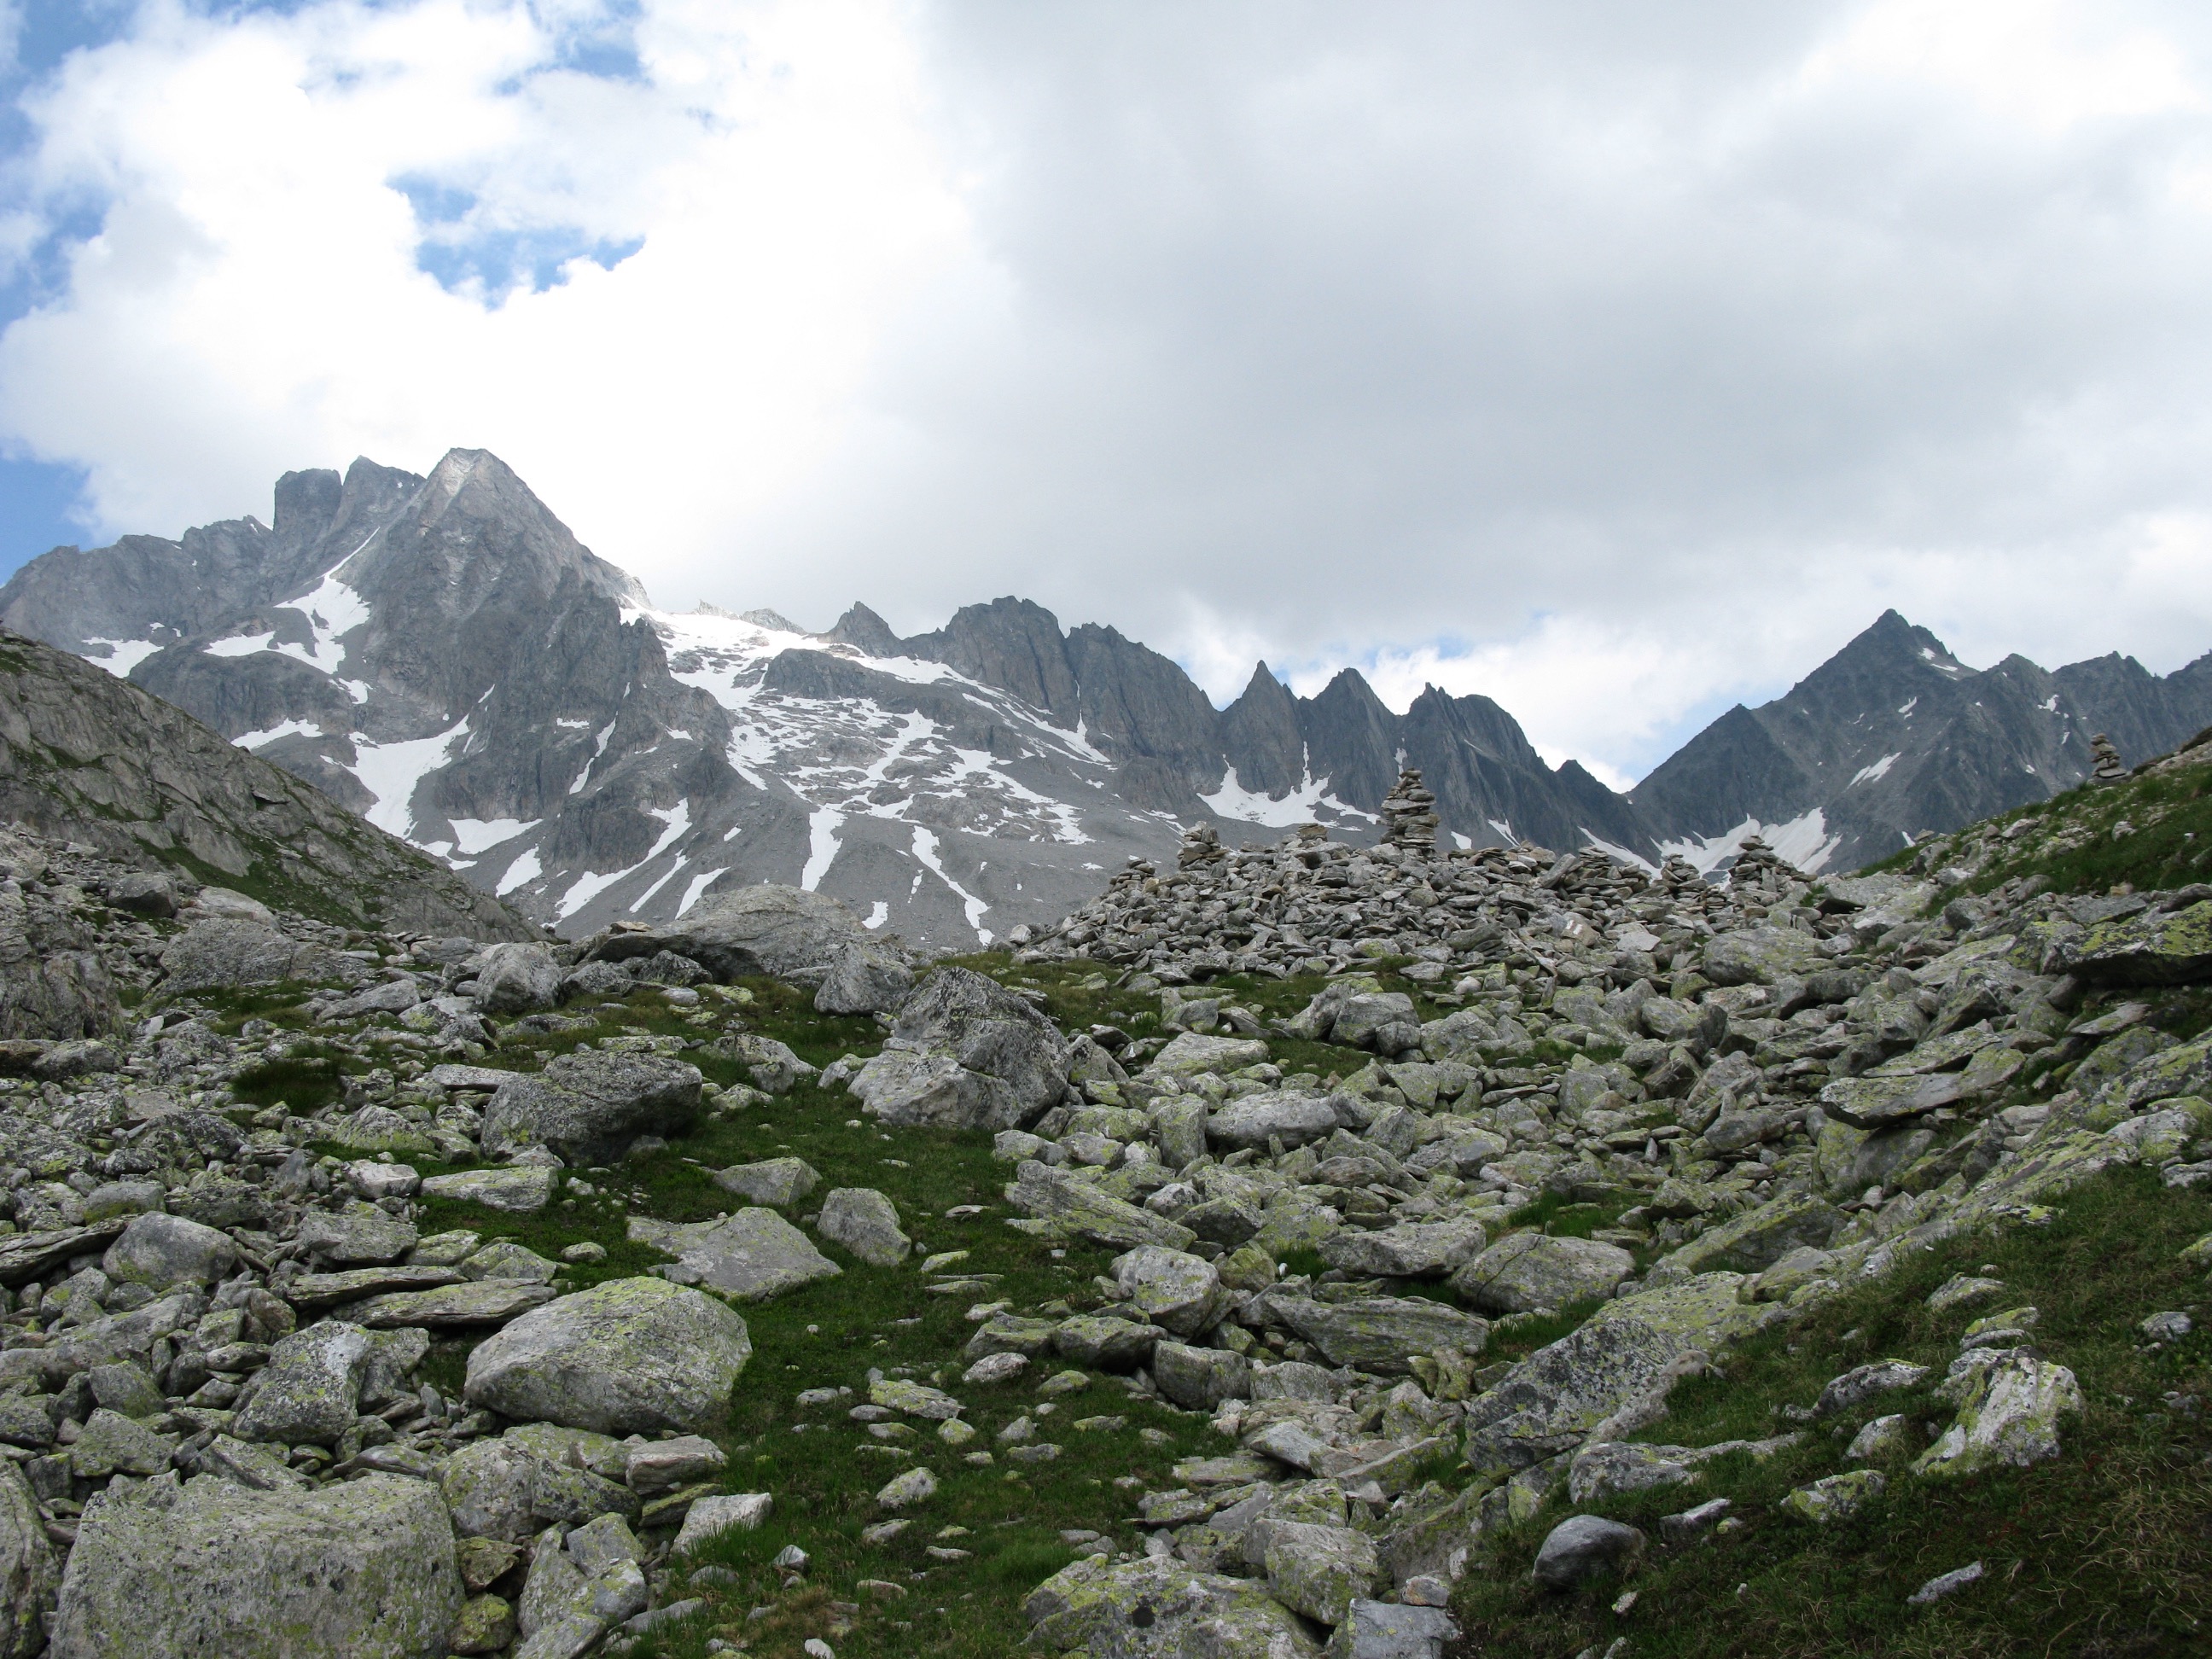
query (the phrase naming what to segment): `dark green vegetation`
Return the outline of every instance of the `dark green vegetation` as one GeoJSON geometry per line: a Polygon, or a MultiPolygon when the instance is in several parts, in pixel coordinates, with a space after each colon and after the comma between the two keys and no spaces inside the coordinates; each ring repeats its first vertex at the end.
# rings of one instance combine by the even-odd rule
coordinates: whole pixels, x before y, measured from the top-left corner
{"type": "Polygon", "coordinates": [[[1724,1380],[1692,1379],[1675,1390],[1671,1418],[1635,1438],[1690,1446],[1782,1433],[1781,1406],[1809,1407],[1827,1379],[1852,1365],[1893,1356],[1929,1365],[1937,1382],[1968,1322],[1996,1308],[2032,1304],[2042,1312],[2036,1345],[2077,1375],[2087,1407],[2056,1461],[1964,1481],[1915,1479],[1902,1455],[1887,1466],[1888,1490],[1854,1520],[1816,1527],[1775,1506],[1792,1488],[1843,1469],[1849,1437],[1876,1414],[1906,1413],[1922,1447],[1952,1413],[1926,1387],[1881,1396],[1762,1465],[1744,1455],[1709,1464],[1698,1481],[1584,1508],[1640,1526],[1653,1540],[1626,1613],[1613,1612],[1620,1583],[1562,1597],[1536,1589],[1528,1571],[1542,1537],[1570,1512],[1564,1491],[1532,1521],[1498,1537],[1487,1568],[1471,1570],[1455,1602],[1473,1652],[1569,1655],[1627,1636],[1638,1659],[1698,1655],[2156,1655],[2204,1652],[2212,1633],[2212,1335],[2201,1329],[2166,1349],[2142,1346],[2134,1326],[2154,1311],[2212,1308],[2203,1273],[2176,1259],[2184,1247],[2212,1230],[2212,1199],[2161,1189],[2154,1175],[2129,1170],[2077,1188],[2051,1226],[1957,1239],[1914,1259],[1887,1279],[1829,1301],[1797,1327],[1752,1340],[1723,1362],[1724,1380]],[[1657,1521],[1717,1494],[1732,1498],[1741,1529],[1680,1545],[1662,1542],[1657,1521]],[[1954,1273],[1991,1271],[2008,1288],[1995,1300],[1931,1314],[1925,1297],[1954,1273]],[[1906,1603],[1919,1584],[1978,1558],[1984,1580],[1925,1610],[1906,1603]]]}

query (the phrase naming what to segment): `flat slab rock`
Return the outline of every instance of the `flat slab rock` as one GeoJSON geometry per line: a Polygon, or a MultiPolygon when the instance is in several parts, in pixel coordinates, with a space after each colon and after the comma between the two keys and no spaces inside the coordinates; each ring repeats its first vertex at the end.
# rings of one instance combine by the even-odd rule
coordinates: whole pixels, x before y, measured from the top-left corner
{"type": "Polygon", "coordinates": [[[678,1258],[675,1267],[660,1270],[660,1276],[678,1283],[699,1285],[747,1301],[764,1301],[807,1284],[842,1274],[839,1267],[819,1251],[803,1232],[773,1210],[752,1206],[716,1223],[674,1224],[644,1217],[632,1217],[628,1223],[628,1237],[678,1258]]]}

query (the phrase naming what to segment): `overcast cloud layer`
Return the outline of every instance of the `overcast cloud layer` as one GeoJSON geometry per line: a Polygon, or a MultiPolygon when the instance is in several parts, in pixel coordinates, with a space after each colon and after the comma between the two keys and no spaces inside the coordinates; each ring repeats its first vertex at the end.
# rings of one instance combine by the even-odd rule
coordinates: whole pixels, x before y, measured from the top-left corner
{"type": "Polygon", "coordinates": [[[2212,647],[2212,21],[2201,6],[1968,0],[1789,4],[1086,4],[424,0],[250,10],[146,3],[27,86],[4,237],[38,301],[0,332],[0,435],[18,454],[85,468],[88,537],[259,513],[278,471],[368,455],[420,471],[453,444],[498,451],[595,550],[640,574],[663,604],[771,605],[818,629],[856,597],[914,631],[967,602],[1014,592],[1168,649],[1225,700],[1262,655],[1303,690],[1356,662],[1400,708],[1426,682],[1498,696],[1549,756],[1634,777],[1727,701],[1771,696],[1892,605],[1981,663],[2018,649],[2049,665],[2118,648],[2163,672],[2212,647]]]}

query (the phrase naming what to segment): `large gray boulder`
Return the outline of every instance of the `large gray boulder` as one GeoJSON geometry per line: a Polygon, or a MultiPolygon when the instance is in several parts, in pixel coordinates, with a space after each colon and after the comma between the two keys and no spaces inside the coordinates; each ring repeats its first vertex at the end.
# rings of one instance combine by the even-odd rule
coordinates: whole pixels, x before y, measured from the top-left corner
{"type": "Polygon", "coordinates": [[[500,1085],[485,1108],[481,1139],[486,1155],[496,1157],[533,1146],[544,1146],[571,1163],[611,1164],[641,1135],[675,1136],[689,1130],[696,1121],[701,1101],[702,1074],[696,1066],[664,1055],[580,1051],[556,1057],[538,1074],[515,1073],[500,1085]]]}
{"type": "Polygon", "coordinates": [[[1588,1582],[1626,1573],[1641,1556],[1646,1537],[1637,1528],[1597,1516],[1576,1516],[1559,1522],[1547,1536],[1534,1564],[1533,1575],[1538,1583],[1552,1590],[1568,1590],[1588,1582]]]}
{"type": "Polygon", "coordinates": [[[1739,1302],[1740,1274],[1716,1272],[1674,1285],[1613,1300],[1573,1332],[1529,1355],[1466,1408],[1468,1462],[1479,1471],[1525,1468],[1580,1445],[1599,1425],[1623,1408],[1664,1387],[1680,1364],[1759,1329],[1778,1310],[1739,1302]]]}
{"type": "Polygon", "coordinates": [[[1785,975],[1805,977],[1829,965],[1829,959],[1819,950],[1820,941],[1810,933],[1784,927],[1761,927],[1721,933],[1707,943],[1702,956],[1702,971],[1715,985],[1733,986],[1753,983],[1771,985],[1785,975]]]}
{"type": "Polygon", "coordinates": [[[272,1347],[268,1362],[256,1376],[252,1395],[236,1418],[231,1431],[242,1440],[331,1445],[355,1424],[360,1387],[374,1341],[367,1329],[349,1322],[325,1322],[285,1336],[272,1347]]]}
{"type": "Polygon", "coordinates": [[[227,1276],[237,1261],[237,1248],[228,1236],[216,1229],[177,1216],[152,1211],[135,1216],[102,1258],[102,1269],[111,1279],[163,1290],[181,1283],[211,1284],[227,1276]]]}
{"type": "Polygon", "coordinates": [[[300,942],[259,921],[221,919],[199,921],[169,942],[160,958],[165,975],[159,989],[169,995],[295,981],[356,983],[368,976],[363,963],[326,947],[300,942]]]}
{"type": "Polygon", "coordinates": [[[537,944],[507,943],[490,945],[483,952],[477,976],[476,1000],[483,1012],[496,1014],[517,1014],[552,1008],[558,1002],[563,971],[547,946],[537,944]]]}
{"type": "Polygon", "coordinates": [[[1334,1096],[1286,1092],[1262,1092],[1232,1100],[1211,1114],[1206,1126],[1209,1141],[1233,1148],[1264,1148],[1271,1139],[1279,1139],[1286,1149],[1330,1135],[1342,1122],[1334,1096]]]}
{"type": "Polygon", "coordinates": [[[1341,1304],[1328,1304],[1284,1296],[1272,1304],[1282,1321],[1336,1366],[1350,1366],[1379,1375],[1409,1375],[1412,1357],[1444,1352],[1478,1354],[1487,1341],[1489,1322],[1436,1302],[1418,1298],[1376,1297],[1341,1304]]]}
{"type": "Polygon", "coordinates": [[[711,1296],[653,1277],[612,1280],[552,1302],[517,1319],[477,1348],[469,1358],[465,1389],[467,1400],[516,1419],[541,1420],[611,1434],[711,1431],[726,1419],[729,1393],[751,1354],[744,1318],[711,1296]]]}
{"type": "Polygon", "coordinates": [[[743,1301],[763,1301],[820,1279],[839,1276],[842,1271],[796,1227],[771,1209],[748,1206],[718,1222],[673,1224],[649,1218],[632,1217],[628,1226],[629,1237],[678,1258],[676,1266],[658,1271],[672,1282],[700,1285],[743,1301]]]}
{"type": "Polygon", "coordinates": [[[2045,965],[2047,971],[2064,973],[2095,984],[2154,986],[2200,981],[2212,976],[2212,901],[2203,901],[2172,912],[2151,911],[2095,924],[2056,942],[2045,965]]]}
{"type": "Polygon", "coordinates": [[[161,1655],[163,1659],[295,1659],[323,1653],[353,1659],[424,1659],[441,1653],[465,1598],[447,1506],[430,1482],[374,1474],[359,1480],[308,1491],[258,1490],[204,1478],[179,1488],[172,1476],[97,1494],[87,1506],[64,1578],[52,1648],[52,1659],[113,1659],[113,1655],[161,1655]]]}
{"type": "Polygon", "coordinates": [[[1111,1265],[1117,1285],[1127,1296],[1127,1304],[1146,1321],[1184,1339],[1194,1336],[1218,1322],[1231,1299],[1214,1265],[1194,1255],[1148,1244],[1123,1254],[1111,1265]]]}
{"type": "Polygon", "coordinates": [[[532,1424],[511,1429],[500,1438],[478,1440],[464,1446],[446,1461],[436,1477],[457,1532],[465,1537],[486,1537],[519,1544],[551,1525],[582,1525],[605,1513],[635,1520],[640,1513],[639,1498],[622,1480],[625,1447],[607,1437],[532,1424]]]}
{"type": "Polygon", "coordinates": [[[848,1250],[868,1265],[881,1267],[895,1267],[905,1258],[913,1246],[902,1230],[897,1210],[887,1196],[872,1188],[833,1189],[824,1200],[817,1225],[823,1236],[848,1250]]]}
{"type": "Polygon", "coordinates": [[[1195,1571],[1176,1561],[1153,1558],[1115,1564],[1101,1554],[1079,1560],[1043,1582],[1023,1603],[1033,1642],[1050,1652],[1085,1651],[1116,1659],[1177,1659],[1202,1654],[1211,1659],[1321,1659],[1322,1650],[1305,1623],[1252,1580],[1195,1571]]]}
{"type": "Polygon", "coordinates": [[[1020,1127],[1059,1103],[1066,1091],[1069,1052],[1066,1041],[1050,1019],[1014,994],[969,969],[944,965],[932,970],[904,1005],[882,1052],[866,1064],[849,1085],[869,1115],[892,1124],[997,1130],[1020,1127]]]}
{"type": "Polygon", "coordinates": [[[46,1533],[36,1496],[16,1462],[0,1459],[0,1659],[30,1659],[44,1642],[43,1612],[58,1578],[53,1552],[46,1533]]]}
{"type": "Polygon", "coordinates": [[[714,1174],[715,1185],[754,1204],[776,1209],[791,1208],[811,1194],[820,1185],[821,1175],[801,1158],[788,1157],[727,1167],[714,1174]]]}
{"type": "Polygon", "coordinates": [[[1462,1217],[1434,1223],[1404,1223],[1372,1231],[1344,1231],[1323,1241],[1319,1252],[1326,1264],[1358,1277],[1418,1277],[1443,1273],[1462,1267],[1483,1251],[1486,1237],[1481,1224],[1472,1218],[1462,1217]]]}
{"type": "Polygon", "coordinates": [[[47,1038],[64,1041],[104,1036],[120,1028],[123,1015],[114,982],[86,929],[65,912],[43,908],[34,912],[20,894],[0,894],[0,1039],[47,1038]]]}
{"type": "Polygon", "coordinates": [[[1177,1250],[1187,1249],[1197,1237],[1189,1228],[1100,1190],[1066,1171],[1031,1159],[1018,1164],[1016,1181],[1003,1189],[1008,1202],[1029,1219],[1017,1224],[1024,1231],[1043,1236],[1072,1237],[1122,1249],[1151,1243],[1177,1250]]]}
{"type": "Polygon", "coordinates": [[[860,919],[839,902],[820,894],[772,884],[707,894],[683,917],[659,929],[613,933],[593,944],[588,954],[594,959],[617,961],[654,955],[664,950],[695,960],[720,982],[751,975],[782,976],[830,963],[844,944],[867,939],[860,919]]]}
{"type": "Polygon", "coordinates": [[[840,946],[813,1000],[817,1012],[842,1016],[896,1012],[911,994],[915,982],[914,973],[895,952],[873,940],[851,939],[840,946]]]}
{"type": "Polygon", "coordinates": [[[1531,1312],[1540,1308],[1561,1310],[1575,1303],[1607,1297],[1635,1270],[1633,1255],[1620,1247],[1595,1241],[1522,1232],[1506,1236],[1461,1267],[1452,1280],[1455,1291],[1486,1312],[1498,1315],[1531,1312]]]}

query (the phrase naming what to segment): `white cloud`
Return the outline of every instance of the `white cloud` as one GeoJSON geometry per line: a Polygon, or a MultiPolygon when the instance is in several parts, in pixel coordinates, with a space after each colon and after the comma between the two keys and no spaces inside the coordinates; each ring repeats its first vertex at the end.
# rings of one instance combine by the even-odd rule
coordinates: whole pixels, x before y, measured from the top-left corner
{"type": "Polygon", "coordinates": [[[1833,0],[1824,5],[1344,8],[1293,0],[1180,9],[877,0],[646,0],[635,9],[434,0],[207,15],[179,0],[149,0],[124,39],[74,58],[33,91],[7,245],[23,250],[98,209],[52,299],[0,336],[0,439],[90,469],[93,509],[110,530],[163,530],[264,507],[276,472],[367,454],[419,470],[453,443],[498,450],[591,544],[676,604],[771,605],[818,628],[855,597],[913,631],[969,601],[1015,592],[1169,649],[1225,699],[1261,656],[1304,687],[1353,662],[1400,708],[1426,682],[1498,698],[1547,754],[1632,777],[1728,700],[1770,696],[1893,604],[1977,662],[2021,649],[2048,664],[2119,647],[2167,669],[2211,645],[2209,256],[2211,18],[2154,0],[1833,0]]]}

